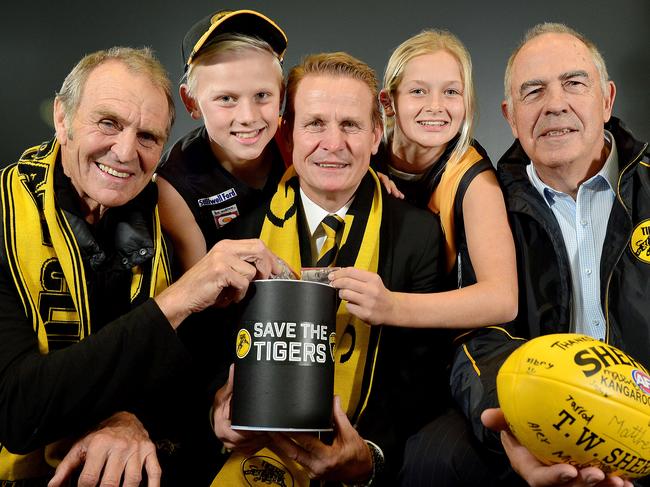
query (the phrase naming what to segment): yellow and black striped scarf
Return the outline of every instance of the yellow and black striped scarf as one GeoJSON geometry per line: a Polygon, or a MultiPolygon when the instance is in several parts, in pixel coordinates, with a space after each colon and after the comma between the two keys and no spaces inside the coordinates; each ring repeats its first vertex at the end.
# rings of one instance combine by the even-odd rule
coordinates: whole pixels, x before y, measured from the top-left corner
{"type": "MultiPolygon", "coordinates": [[[[49,352],[48,324],[59,322],[78,324],[75,340],[82,340],[92,332],[84,266],[76,239],[63,211],[55,204],[54,185],[54,169],[60,145],[55,140],[27,150],[16,164],[6,167],[0,174],[0,194],[3,218],[4,250],[10,272],[23,305],[25,313],[38,337],[39,349],[43,355],[49,352]],[[53,292],[43,278],[54,270],[61,278],[55,291],[74,305],[68,309],[42,309],[42,301],[53,292]]],[[[156,207],[153,216],[153,238],[155,250],[152,260],[132,269],[131,302],[138,301],[157,294],[170,284],[169,264],[156,207]]],[[[26,455],[14,455],[2,447],[0,451],[0,480],[28,479],[45,475],[56,462],[56,444],[26,455]]]]}
{"type": "MultiPolygon", "coordinates": [[[[335,356],[335,374],[334,393],[340,396],[342,407],[353,424],[357,423],[365,408],[370,395],[381,332],[381,327],[372,327],[348,312],[346,302],[342,301],[337,311],[337,340],[335,356]]],[[[345,225],[336,265],[354,267],[374,272],[378,270],[382,200],[380,183],[374,171],[369,170],[357,190],[354,201],[345,217],[345,225]]],[[[302,268],[299,237],[300,232],[298,218],[299,208],[297,175],[292,165],[285,173],[271,202],[264,221],[260,237],[272,251],[286,262],[299,275],[302,268]]],[[[285,458],[280,458],[267,448],[252,455],[232,454],[213,482],[211,487],[258,485],[250,482],[263,482],[275,479],[278,485],[309,486],[309,479],[305,471],[297,464],[285,458]]]]}

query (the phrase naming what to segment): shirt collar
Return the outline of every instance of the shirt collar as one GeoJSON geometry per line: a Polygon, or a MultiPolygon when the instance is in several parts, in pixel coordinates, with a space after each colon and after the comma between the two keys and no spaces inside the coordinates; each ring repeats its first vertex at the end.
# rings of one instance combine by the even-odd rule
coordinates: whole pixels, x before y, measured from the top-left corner
{"type": "MultiPolygon", "coordinates": [[[[615,139],[609,131],[605,130],[605,142],[609,149],[609,154],[603,166],[599,172],[581,184],[587,187],[592,186],[598,182],[604,181],[611,191],[615,191],[616,184],[618,176],[618,156],[615,139]]],[[[564,195],[566,194],[554,189],[542,181],[531,161],[526,167],[527,174],[530,181],[533,186],[543,197],[550,207],[554,202],[555,196],[564,195]]]]}
{"type": "Polygon", "coordinates": [[[607,144],[610,148],[610,152],[604,165],[601,169],[598,174],[602,176],[612,190],[614,192],[617,185],[619,170],[619,164],[618,153],[615,140],[613,136],[609,131],[605,130],[605,139],[607,144]]]}
{"type": "MultiPolygon", "coordinates": [[[[320,224],[325,216],[329,215],[330,212],[320,207],[307,196],[304,191],[300,188],[301,199],[309,231],[310,236],[313,236],[316,231],[320,228],[320,224]]],[[[342,218],[344,218],[354,198],[353,198],[341,208],[334,213],[342,218]]]]}

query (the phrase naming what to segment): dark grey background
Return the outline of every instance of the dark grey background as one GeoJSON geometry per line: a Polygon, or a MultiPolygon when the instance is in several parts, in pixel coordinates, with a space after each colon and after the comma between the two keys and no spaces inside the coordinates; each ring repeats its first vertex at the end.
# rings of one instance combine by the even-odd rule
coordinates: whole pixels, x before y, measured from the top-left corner
{"type": "MultiPolygon", "coordinates": [[[[563,21],[592,38],[600,48],[607,62],[609,71],[619,90],[613,113],[624,119],[640,139],[650,140],[649,60],[650,0],[550,0],[531,2],[525,0],[483,1],[453,0],[409,0],[362,2],[340,0],[234,1],[181,0],[41,1],[12,1],[2,7],[0,14],[0,166],[16,160],[22,150],[51,137],[51,100],[66,74],[83,54],[114,45],[149,46],[155,50],[175,82],[181,77],[180,42],[187,29],[202,16],[222,8],[252,8],[261,11],[277,21],[290,37],[284,72],[308,52],[344,50],[366,61],[377,70],[380,78],[391,50],[408,37],[425,28],[438,27],[451,30],[466,44],[473,57],[475,81],[479,100],[480,119],[476,135],[495,161],[513,140],[500,111],[503,71],[507,57],[527,28],[541,21],[563,21]]],[[[172,141],[194,125],[177,98],[178,117],[172,141]]]]}

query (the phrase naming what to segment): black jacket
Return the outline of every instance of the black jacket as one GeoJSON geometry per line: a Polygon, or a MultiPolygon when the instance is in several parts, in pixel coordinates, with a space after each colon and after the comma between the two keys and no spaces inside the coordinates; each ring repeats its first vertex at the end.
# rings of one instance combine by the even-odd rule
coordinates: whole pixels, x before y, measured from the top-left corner
{"type": "MultiPolygon", "coordinates": [[[[574,332],[570,324],[572,301],[571,271],[560,228],[550,208],[529,181],[525,169],[530,160],[517,140],[498,162],[498,176],[503,189],[516,246],[519,282],[519,316],[504,328],[491,327],[479,330],[465,337],[464,346],[458,348],[451,378],[452,390],[461,407],[472,421],[476,433],[482,438],[485,432],[478,417],[484,408],[497,405],[495,380],[498,369],[509,353],[526,339],[553,333],[574,332]],[[482,372],[479,378],[471,364],[470,355],[482,372]]],[[[619,156],[619,176],[616,188],[616,197],[609,218],[600,266],[601,302],[606,322],[606,341],[628,353],[646,366],[650,366],[650,239],[645,242],[637,237],[645,231],[650,235],[650,156],[647,143],[638,142],[617,118],[612,118],[606,127],[614,136],[619,156]]]]}

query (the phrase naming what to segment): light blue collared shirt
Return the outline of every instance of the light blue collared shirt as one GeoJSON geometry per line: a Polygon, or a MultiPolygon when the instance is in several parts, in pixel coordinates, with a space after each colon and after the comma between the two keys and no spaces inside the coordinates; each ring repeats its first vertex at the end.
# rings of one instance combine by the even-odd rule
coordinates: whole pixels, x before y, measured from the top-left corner
{"type": "Polygon", "coordinates": [[[539,177],[533,165],[529,164],[526,169],[530,182],[542,196],[554,214],[560,226],[571,268],[573,306],[572,311],[572,328],[577,333],[586,334],[598,339],[604,340],[606,331],[600,296],[600,264],[607,225],[615,196],[615,191],[618,175],[618,156],[615,142],[612,134],[605,130],[605,141],[610,150],[607,160],[599,172],[579,186],[575,201],[570,195],[556,190],[545,184],[539,177]]]}

